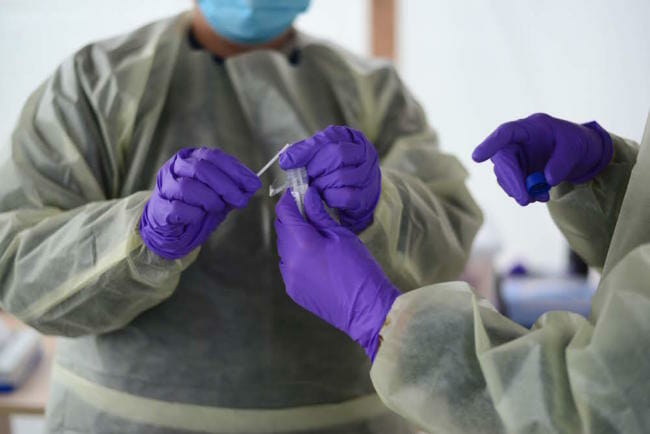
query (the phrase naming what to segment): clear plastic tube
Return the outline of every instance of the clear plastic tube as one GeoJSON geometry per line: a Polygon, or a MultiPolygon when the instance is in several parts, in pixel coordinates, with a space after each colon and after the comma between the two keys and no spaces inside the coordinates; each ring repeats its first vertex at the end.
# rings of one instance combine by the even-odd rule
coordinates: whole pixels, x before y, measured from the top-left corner
{"type": "Polygon", "coordinates": [[[308,177],[305,166],[300,168],[290,169],[284,172],[284,178],[273,183],[269,188],[269,195],[273,196],[282,192],[289,187],[292,196],[301,214],[304,216],[304,197],[308,187],[308,177]]]}

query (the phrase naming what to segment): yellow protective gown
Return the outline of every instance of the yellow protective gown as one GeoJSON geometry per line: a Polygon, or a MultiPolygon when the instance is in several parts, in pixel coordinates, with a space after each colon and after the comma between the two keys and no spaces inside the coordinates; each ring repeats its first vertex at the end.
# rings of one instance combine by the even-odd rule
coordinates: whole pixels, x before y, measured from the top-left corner
{"type": "Polygon", "coordinates": [[[374,222],[361,236],[391,276],[405,290],[456,277],[462,269],[472,240],[481,222],[480,213],[464,186],[466,173],[456,159],[441,152],[420,108],[388,63],[361,59],[339,48],[301,35],[281,51],[258,50],[219,62],[190,43],[188,13],[143,26],[130,34],[88,45],[65,61],[28,99],[11,140],[11,158],[0,170],[0,306],[45,333],[60,335],[48,413],[48,429],[52,432],[243,432],[397,433],[405,430],[405,421],[386,409],[372,389],[365,354],[344,335],[295,305],[284,292],[272,228],[274,201],[264,194],[274,174],[263,177],[264,186],[245,210],[232,212],[201,248],[181,260],[166,261],[148,251],[135,230],[160,166],[182,147],[205,145],[221,148],[255,171],[285,144],[300,140],[331,124],[344,124],[362,130],[377,148],[383,171],[382,193],[374,222]]]}
{"type": "Polygon", "coordinates": [[[615,149],[613,162],[592,181],[579,185],[563,184],[553,189],[549,209],[556,223],[571,245],[591,266],[602,269],[602,279],[593,300],[590,319],[568,312],[551,312],[542,316],[530,330],[518,325],[496,312],[486,301],[478,299],[466,284],[458,282],[443,283],[421,288],[398,297],[381,332],[382,342],[371,371],[371,377],[379,395],[389,407],[431,433],[650,433],[650,118],[641,147],[612,135],[615,149]]]}

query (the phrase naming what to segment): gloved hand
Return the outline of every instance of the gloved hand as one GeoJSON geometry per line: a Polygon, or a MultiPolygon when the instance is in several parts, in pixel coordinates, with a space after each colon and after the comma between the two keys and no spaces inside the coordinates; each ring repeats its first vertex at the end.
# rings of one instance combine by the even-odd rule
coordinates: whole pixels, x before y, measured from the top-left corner
{"type": "Polygon", "coordinates": [[[341,224],[356,233],[360,233],[372,223],[374,211],[379,199],[381,187],[381,174],[376,151],[374,147],[361,132],[345,126],[330,126],[311,137],[295,143],[279,156],[279,165],[283,170],[301,167],[306,167],[311,185],[316,187],[329,207],[337,211],[341,224]]]}
{"type": "Polygon", "coordinates": [[[280,270],[284,280],[287,293],[296,303],[345,333],[362,346],[369,358],[373,360],[377,350],[378,334],[395,299],[400,293],[389,281],[380,267],[356,235],[333,220],[326,211],[316,189],[309,186],[305,196],[304,208],[307,222],[301,215],[291,195],[286,191],[276,206],[276,221],[277,245],[280,258],[280,270]]]}
{"type": "Polygon", "coordinates": [[[233,157],[217,149],[199,148],[187,148],[179,151],[161,167],[157,175],[154,191],[145,205],[139,227],[141,237],[146,246],[153,252],[166,259],[181,258],[203,243],[232,209],[245,207],[253,194],[262,186],[257,176],[233,157]]]}
{"type": "Polygon", "coordinates": [[[498,182],[505,192],[523,206],[535,201],[545,202],[549,200],[548,192],[533,197],[528,192],[525,185],[526,177],[535,172],[543,172],[548,184],[554,186],[562,182],[581,183],[590,180],[607,166],[612,157],[613,148],[611,138],[607,132],[595,122],[582,125],[555,118],[545,114],[535,114],[527,118],[502,124],[473,151],[472,158],[477,162],[482,162],[490,158],[494,164],[494,170],[498,182]]]}

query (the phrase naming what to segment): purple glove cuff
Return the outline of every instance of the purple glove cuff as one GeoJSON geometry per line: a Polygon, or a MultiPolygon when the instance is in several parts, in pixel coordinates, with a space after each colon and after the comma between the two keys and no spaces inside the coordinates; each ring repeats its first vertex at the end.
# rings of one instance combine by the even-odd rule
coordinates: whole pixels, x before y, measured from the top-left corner
{"type": "Polygon", "coordinates": [[[155,229],[149,220],[149,202],[146,202],[138,227],[139,234],[143,242],[148,249],[157,255],[168,260],[174,260],[182,258],[190,253],[203,242],[205,235],[210,233],[215,228],[217,222],[213,219],[206,219],[201,223],[202,227],[200,232],[194,233],[188,233],[185,225],[177,225],[172,227],[168,227],[166,232],[155,229]]]}
{"type": "Polygon", "coordinates": [[[379,333],[385,322],[385,320],[396,298],[401,294],[391,283],[386,280],[377,290],[377,296],[376,301],[372,306],[363,316],[366,319],[361,321],[363,325],[358,325],[348,330],[356,329],[364,330],[363,333],[357,336],[351,336],[356,342],[360,344],[372,362],[373,362],[378,349],[379,337],[379,333]]]}
{"type": "MultiPolygon", "coordinates": [[[[166,237],[161,234],[157,234],[148,220],[148,208],[149,202],[145,206],[145,207],[138,226],[138,231],[143,242],[150,251],[163,258],[169,260],[174,260],[183,257],[192,251],[192,247],[180,248],[166,248],[155,241],[159,239],[165,239],[166,237]]],[[[175,245],[179,243],[171,243],[175,245]]],[[[171,239],[172,237],[167,237],[171,239]]]]}
{"type": "Polygon", "coordinates": [[[575,179],[571,179],[571,182],[577,184],[586,182],[592,179],[609,165],[613,155],[613,145],[611,137],[608,132],[604,129],[596,122],[592,121],[582,125],[598,134],[601,140],[602,145],[601,152],[601,157],[598,163],[594,168],[584,175],[575,179]]]}

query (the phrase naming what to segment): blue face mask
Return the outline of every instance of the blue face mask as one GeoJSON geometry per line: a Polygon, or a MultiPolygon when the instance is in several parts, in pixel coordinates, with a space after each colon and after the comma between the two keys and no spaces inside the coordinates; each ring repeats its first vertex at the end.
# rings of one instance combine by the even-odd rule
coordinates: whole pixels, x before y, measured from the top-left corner
{"type": "Polygon", "coordinates": [[[296,16],[308,8],[310,0],[197,0],[197,4],[202,14],[215,32],[234,42],[245,44],[253,44],[266,42],[280,35],[290,27],[296,16]]]}

